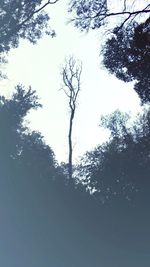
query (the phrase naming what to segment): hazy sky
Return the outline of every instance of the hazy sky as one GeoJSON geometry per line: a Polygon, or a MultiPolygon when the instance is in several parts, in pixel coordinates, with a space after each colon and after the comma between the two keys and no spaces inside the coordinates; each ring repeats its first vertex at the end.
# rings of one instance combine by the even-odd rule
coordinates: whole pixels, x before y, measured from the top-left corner
{"type": "Polygon", "coordinates": [[[28,121],[31,121],[30,125],[33,129],[40,130],[56,154],[56,158],[60,161],[66,161],[68,150],[67,141],[69,112],[67,98],[63,91],[61,90],[62,78],[60,74],[61,67],[66,56],[73,55],[83,62],[83,66],[81,92],[79,93],[77,112],[76,112],[73,135],[74,153],[75,158],[104,140],[106,136],[99,127],[100,115],[111,112],[118,108],[124,111],[129,111],[136,112],[139,107],[139,100],[132,88],[132,84],[126,84],[118,80],[107,72],[100,64],[100,48],[105,39],[105,35],[99,31],[95,31],[87,34],[81,33],[71,25],[67,25],[67,9],[61,1],[56,5],[52,6],[48,9],[51,16],[51,26],[55,29],[57,34],[55,38],[45,37],[38,41],[37,45],[33,45],[26,41],[20,42],[19,48],[11,50],[9,58],[9,63],[6,68],[9,79],[3,82],[3,87],[9,96],[11,90],[16,83],[21,83],[26,86],[31,85],[34,90],[36,90],[42,104],[44,108],[32,112],[28,117],[28,121]]]}

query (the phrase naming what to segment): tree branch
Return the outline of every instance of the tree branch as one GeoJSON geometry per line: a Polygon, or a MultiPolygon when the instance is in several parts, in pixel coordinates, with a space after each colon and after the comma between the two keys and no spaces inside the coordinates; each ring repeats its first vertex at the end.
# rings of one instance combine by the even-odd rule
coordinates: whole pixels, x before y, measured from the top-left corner
{"type": "Polygon", "coordinates": [[[22,23],[18,24],[19,29],[21,26],[22,26],[34,16],[35,14],[40,12],[41,11],[47,6],[51,4],[54,4],[58,2],[60,0],[56,0],[52,2],[49,0],[45,3],[45,4],[38,9],[31,13],[22,23]]]}
{"type": "MultiPolygon", "coordinates": [[[[101,17],[102,15],[103,19],[104,19],[108,17],[114,16],[125,15],[129,15],[131,16],[137,14],[146,13],[150,13],[150,9],[146,9],[144,8],[143,10],[139,10],[131,12],[129,11],[115,12],[116,13],[111,12],[113,13],[98,13],[94,16],[90,17],[90,16],[88,17],[88,16],[84,19],[88,18],[87,19],[89,18],[93,19],[100,16],[101,17]]],[[[150,3],[149,5],[145,8],[150,7],[150,3]]]]}
{"type": "MultiPolygon", "coordinates": [[[[95,29],[93,28],[98,28],[105,23],[105,21],[107,18],[120,16],[126,16],[125,20],[122,22],[122,26],[128,21],[129,21],[137,16],[141,14],[149,14],[150,12],[150,4],[149,4],[144,8],[142,10],[138,10],[132,11],[127,10],[127,5],[126,0],[124,0],[123,4],[124,4],[123,10],[118,12],[109,12],[105,6],[105,9],[101,8],[96,10],[94,9],[92,9],[91,5],[89,8],[89,13],[88,11],[88,7],[86,10],[82,1],[80,2],[81,8],[79,14],[78,13],[79,6],[78,9],[76,11],[76,16],[70,21],[75,22],[76,27],[82,28],[82,30],[87,30],[87,32],[90,28],[95,29]]],[[[76,8],[76,6],[75,6],[71,9],[76,8]]]]}

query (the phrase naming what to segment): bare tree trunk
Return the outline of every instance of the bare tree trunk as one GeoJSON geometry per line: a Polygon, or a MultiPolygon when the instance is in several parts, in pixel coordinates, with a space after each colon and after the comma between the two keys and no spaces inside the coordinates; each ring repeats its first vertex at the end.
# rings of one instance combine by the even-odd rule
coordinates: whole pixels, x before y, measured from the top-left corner
{"type": "Polygon", "coordinates": [[[72,58],[74,57],[70,57],[68,61],[66,61],[66,63],[62,70],[63,79],[63,83],[64,83],[63,89],[69,100],[70,117],[69,122],[68,144],[69,148],[68,165],[68,171],[69,179],[70,183],[72,183],[73,169],[72,154],[73,156],[72,139],[72,135],[73,121],[76,109],[76,104],[77,98],[80,88],[80,80],[82,68],[81,64],[77,66],[76,63],[75,59],[72,58]]]}
{"type": "Polygon", "coordinates": [[[72,110],[71,113],[69,125],[69,133],[68,137],[69,147],[69,161],[68,159],[69,166],[68,164],[69,178],[71,181],[72,177],[72,156],[73,152],[72,143],[72,129],[73,125],[74,113],[76,111],[72,110]]]}

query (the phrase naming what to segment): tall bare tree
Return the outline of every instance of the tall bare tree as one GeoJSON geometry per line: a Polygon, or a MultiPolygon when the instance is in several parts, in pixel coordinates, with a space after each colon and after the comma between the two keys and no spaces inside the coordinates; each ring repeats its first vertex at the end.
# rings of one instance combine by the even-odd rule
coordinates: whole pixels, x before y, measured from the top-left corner
{"type": "Polygon", "coordinates": [[[67,59],[63,67],[62,67],[63,87],[64,88],[62,88],[68,98],[69,102],[70,116],[69,123],[68,142],[69,149],[68,164],[68,168],[69,180],[72,181],[72,172],[73,174],[72,165],[72,156],[73,152],[72,141],[72,136],[73,122],[75,114],[76,109],[77,99],[80,89],[81,80],[82,66],[81,62],[78,62],[71,56],[67,59]]]}

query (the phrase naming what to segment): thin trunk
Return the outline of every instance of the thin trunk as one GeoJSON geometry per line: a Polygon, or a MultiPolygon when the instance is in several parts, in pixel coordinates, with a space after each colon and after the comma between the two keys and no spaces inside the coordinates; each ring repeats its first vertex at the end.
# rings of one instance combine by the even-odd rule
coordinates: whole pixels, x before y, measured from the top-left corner
{"type": "Polygon", "coordinates": [[[82,66],[76,64],[76,62],[73,57],[70,57],[68,61],[66,61],[66,63],[63,69],[62,73],[63,77],[63,81],[64,85],[63,89],[69,100],[69,104],[70,116],[69,123],[68,142],[68,148],[69,152],[68,157],[68,169],[69,183],[72,184],[73,184],[72,178],[73,174],[72,153],[73,155],[72,142],[72,133],[74,114],[75,116],[76,104],[77,98],[80,88],[80,79],[82,68],[82,66]]]}
{"type": "Polygon", "coordinates": [[[68,137],[69,145],[69,158],[68,165],[69,163],[68,167],[69,177],[70,182],[72,182],[72,152],[73,154],[72,145],[72,132],[73,122],[74,114],[75,110],[72,110],[71,113],[69,127],[69,133],[68,137]]]}

